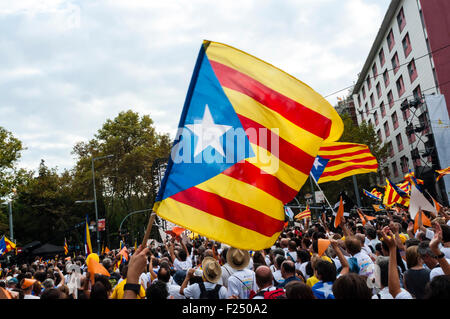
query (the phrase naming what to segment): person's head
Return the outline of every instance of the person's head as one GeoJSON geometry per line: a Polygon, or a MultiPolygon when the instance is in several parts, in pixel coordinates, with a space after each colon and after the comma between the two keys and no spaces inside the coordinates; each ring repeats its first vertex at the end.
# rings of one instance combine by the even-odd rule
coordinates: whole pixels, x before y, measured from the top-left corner
{"type": "Polygon", "coordinates": [[[336,279],[337,274],[336,273],[336,268],[333,263],[331,263],[322,259],[319,259],[316,264],[315,266],[315,270],[316,276],[320,281],[327,282],[334,282],[336,279]]]}
{"type": "Polygon", "coordinates": [[[109,271],[112,269],[110,269],[112,266],[112,260],[109,258],[107,257],[103,259],[102,262],[103,267],[109,271]]]}
{"type": "Polygon", "coordinates": [[[295,275],[295,265],[293,261],[289,260],[284,260],[282,263],[280,268],[282,277],[285,279],[286,279],[295,275]]]}
{"type": "Polygon", "coordinates": [[[12,277],[7,280],[7,284],[8,288],[12,289],[17,288],[17,287],[19,283],[18,279],[14,277],[12,277]]]}
{"type": "Polygon", "coordinates": [[[310,253],[306,250],[298,250],[297,253],[297,260],[301,262],[302,263],[310,261],[311,257],[310,253]]]}
{"type": "Polygon", "coordinates": [[[285,255],[278,255],[275,257],[274,264],[276,269],[281,269],[281,264],[287,259],[283,256],[285,255]]]}
{"type": "Polygon", "coordinates": [[[450,298],[450,275],[442,275],[438,276],[435,276],[432,280],[428,282],[425,288],[425,299],[442,299],[449,300],[450,298]]]}
{"type": "Polygon", "coordinates": [[[62,299],[61,293],[58,289],[54,288],[52,288],[44,290],[40,296],[40,299],[62,299]]]}
{"type": "Polygon", "coordinates": [[[146,290],[146,298],[152,301],[157,300],[166,300],[169,295],[166,283],[159,280],[157,280],[149,286],[146,290]]]}
{"type": "Polygon", "coordinates": [[[424,240],[419,243],[417,252],[423,261],[427,266],[427,267],[431,269],[435,267],[438,262],[434,255],[431,251],[429,245],[430,240],[424,240]]]}
{"type": "Polygon", "coordinates": [[[101,299],[103,300],[108,299],[109,295],[108,291],[104,284],[100,281],[96,281],[92,287],[90,295],[90,299],[101,299]]]}
{"type": "Polygon", "coordinates": [[[408,248],[412,246],[418,246],[420,242],[420,240],[416,238],[410,238],[405,241],[405,247],[408,248]]]}
{"type": "Polygon", "coordinates": [[[352,256],[360,252],[361,250],[361,240],[354,236],[350,236],[345,238],[345,245],[346,249],[352,256]]]}
{"type": "Polygon", "coordinates": [[[49,278],[48,278],[42,282],[42,287],[43,285],[44,289],[50,289],[55,287],[55,283],[53,279],[49,278]]]}
{"type": "Polygon", "coordinates": [[[375,264],[378,265],[378,266],[380,270],[380,283],[382,288],[387,287],[388,287],[388,283],[389,263],[389,257],[383,256],[378,256],[376,259],[375,264]]]}
{"type": "Polygon", "coordinates": [[[236,270],[240,270],[244,269],[248,266],[250,259],[250,255],[248,251],[246,250],[239,249],[232,247],[230,247],[227,253],[227,262],[232,268],[236,270]]]}
{"type": "Polygon", "coordinates": [[[366,278],[355,273],[348,273],[337,278],[332,287],[333,294],[336,299],[371,299],[372,295],[371,291],[367,285],[366,278]]]}
{"type": "Polygon", "coordinates": [[[365,242],[365,235],[362,233],[359,233],[355,234],[355,237],[360,241],[361,245],[361,247],[363,247],[365,242]]]}
{"type": "Polygon", "coordinates": [[[158,280],[165,283],[168,283],[170,279],[170,269],[166,267],[160,267],[160,268],[157,275],[158,280]]]}
{"type": "Polygon", "coordinates": [[[406,256],[407,267],[410,268],[420,265],[422,265],[422,259],[421,259],[419,254],[418,253],[418,246],[414,245],[407,248],[406,251],[405,258],[406,256]]]}
{"type": "Polygon", "coordinates": [[[271,269],[267,266],[262,265],[258,267],[255,271],[255,277],[257,286],[261,289],[272,286],[273,282],[273,275],[271,269]]]}
{"type": "Polygon", "coordinates": [[[290,240],[288,244],[288,247],[289,251],[296,251],[297,245],[297,244],[294,240],[290,240]]]}
{"type": "Polygon", "coordinates": [[[253,263],[256,264],[265,264],[265,260],[263,255],[260,251],[256,251],[253,256],[252,259],[253,259],[253,263]]]}
{"type": "Polygon", "coordinates": [[[282,238],[280,241],[280,247],[283,248],[288,248],[289,240],[288,238],[282,238]]]}
{"type": "Polygon", "coordinates": [[[217,283],[221,278],[222,274],[222,270],[220,265],[218,261],[212,257],[205,257],[202,263],[203,276],[205,280],[211,283],[217,283]]]}
{"type": "Polygon", "coordinates": [[[364,229],[365,230],[365,234],[369,240],[373,240],[377,238],[376,230],[371,226],[367,226],[367,224],[364,229]]]}
{"type": "Polygon", "coordinates": [[[311,288],[311,287],[300,281],[292,281],[285,285],[285,287],[286,295],[287,299],[316,299],[316,298],[311,288]]]}
{"type": "Polygon", "coordinates": [[[34,275],[34,278],[39,281],[42,282],[47,278],[47,275],[45,271],[41,270],[37,271],[36,271],[34,275]]]}
{"type": "Polygon", "coordinates": [[[178,251],[178,259],[181,261],[186,261],[187,257],[187,254],[185,250],[183,249],[182,249],[178,251]]]}

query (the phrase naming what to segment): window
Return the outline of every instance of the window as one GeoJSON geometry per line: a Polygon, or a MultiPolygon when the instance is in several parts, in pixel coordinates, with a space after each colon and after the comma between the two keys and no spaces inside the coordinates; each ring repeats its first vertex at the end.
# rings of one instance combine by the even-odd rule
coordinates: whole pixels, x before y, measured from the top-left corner
{"type": "Polygon", "coordinates": [[[378,130],[377,131],[377,135],[379,139],[380,142],[384,141],[382,139],[382,134],[380,129],[378,130]]]}
{"type": "Polygon", "coordinates": [[[381,68],[383,66],[385,62],[385,58],[384,51],[382,48],[379,53],[379,59],[381,68]]]}
{"type": "Polygon", "coordinates": [[[381,115],[383,119],[386,114],[386,110],[383,101],[380,105],[381,115]]]}
{"type": "Polygon", "coordinates": [[[390,108],[392,108],[394,104],[394,101],[392,91],[389,91],[388,94],[388,100],[390,108]]]}
{"type": "Polygon", "coordinates": [[[364,107],[364,112],[367,117],[368,114],[368,103],[366,103],[364,107]]]}
{"type": "Polygon", "coordinates": [[[393,162],[392,165],[393,173],[395,177],[397,177],[399,173],[398,170],[398,168],[396,162],[393,162]]]}
{"type": "Polygon", "coordinates": [[[401,8],[399,14],[397,16],[397,21],[399,28],[399,29],[401,33],[406,24],[406,22],[404,14],[403,8],[401,8]]]}
{"type": "Polygon", "coordinates": [[[390,132],[388,122],[387,120],[384,124],[384,129],[386,138],[390,136],[390,132]]]}
{"type": "Polygon", "coordinates": [[[372,93],[370,96],[371,108],[373,108],[375,104],[374,96],[372,93]]]}
{"type": "Polygon", "coordinates": [[[404,82],[402,76],[400,76],[400,77],[396,82],[397,90],[399,98],[400,97],[404,94],[405,90],[405,87],[404,82]]]}
{"type": "Polygon", "coordinates": [[[411,144],[415,142],[416,141],[416,137],[413,131],[411,134],[407,135],[408,140],[409,144],[411,144]]]}
{"type": "Polygon", "coordinates": [[[400,66],[399,62],[398,53],[395,53],[392,59],[391,58],[392,68],[394,70],[394,74],[396,74],[397,73],[399,69],[399,64],[400,66]]]}
{"type": "Polygon", "coordinates": [[[365,100],[366,96],[365,88],[363,85],[362,88],[363,100],[365,100]]]}
{"type": "Polygon", "coordinates": [[[373,77],[375,78],[378,74],[377,71],[377,67],[375,62],[372,68],[373,77]]]}
{"type": "Polygon", "coordinates": [[[389,156],[392,157],[394,156],[394,151],[393,147],[392,142],[390,142],[387,144],[387,148],[389,156]]]}
{"type": "Polygon", "coordinates": [[[429,132],[429,124],[426,115],[426,113],[422,113],[418,118],[419,120],[420,126],[424,127],[423,134],[428,134],[429,132]]]}
{"type": "Polygon", "coordinates": [[[415,99],[420,100],[422,99],[422,95],[420,85],[418,85],[413,91],[413,95],[415,99]]]}
{"type": "Polygon", "coordinates": [[[381,96],[381,88],[380,83],[377,83],[376,88],[377,93],[377,97],[380,98],[381,96]]]}
{"type": "Polygon", "coordinates": [[[388,177],[390,176],[389,167],[384,167],[384,174],[387,178],[388,177]]]}
{"type": "Polygon", "coordinates": [[[366,80],[366,81],[368,88],[368,92],[371,88],[371,79],[369,75],[366,80]]]}
{"type": "Polygon", "coordinates": [[[376,126],[379,124],[378,113],[377,111],[374,111],[373,116],[374,114],[374,121],[376,126]]]}
{"type": "Polygon", "coordinates": [[[390,82],[389,79],[388,70],[385,70],[383,73],[383,77],[385,85],[386,88],[388,86],[390,82]]]}
{"type": "Polygon", "coordinates": [[[396,138],[397,146],[399,152],[403,150],[403,144],[401,134],[400,132],[397,136],[396,134],[396,138]]]}
{"type": "Polygon", "coordinates": [[[361,104],[361,98],[359,94],[358,96],[358,105],[360,108],[361,104]]]}
{"type": "Polygon", "coordinates": [[[388,45],[389,49],[389,51],[391,51],[395,44],[395,38],[394,40],[393,30],[391,29],[388,35],[387,40],[388,45]]]}
{"type": "Polygon", "coordinates": [[[409,168],[409,161],[408,157],[404,156],[402,156],[400,160],[401,170],[402,168],[402,173],[407,173],[409,168]]]}
{"type": "Polygon", "coordinates": [[[414,59],[412,59],[408,65],[408,71],[410,79],[410,81],[412,84],[417,77],[417,70],[416,68],[414,59]]]}
{"type": "Polygon", "coordinates": [[[398,117],[396,112],[395,111],[392,115],[392,119],[394,130],[398,128],[399,124],[398,121],[398,117]]]}
{"type": "Polygon", "coordinates": [[[403,39],[402,42],[404,52],[405,56],[405,58],[408,57],[408,56],[412,50],[412,49],[411,45],[410,40],[408,32],[403,39]]]}
{"type": "MultiPolygon", "coordinates": [[[[410,109],[408,108],[406,108],[402,110],[403,120],[406,121],[407,121],[407,120],[410,116],[410,109]]],[[[404,103],[408,103],[406,99],[405,101],[402,102],[402,104],[404,103]]]]}

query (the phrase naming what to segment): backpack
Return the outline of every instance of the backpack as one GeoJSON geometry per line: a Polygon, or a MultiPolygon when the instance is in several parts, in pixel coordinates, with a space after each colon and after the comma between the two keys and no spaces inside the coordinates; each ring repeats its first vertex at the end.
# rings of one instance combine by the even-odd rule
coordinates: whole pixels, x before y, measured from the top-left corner
{"type": "Polygon", "coordinates": [[[265,300],[266,299],[285,299],[286,297],[285,292],[283,288],[277,288],[277,289],[270,291],[261,291],[257,293],[252,297],[251,298],[251,299],[255,297],[254,296],[263,296],[265,300]]]}
{"type": "Polygon", "coordinates": [[[206,290],[205,286],[203,282],[199,282],[201,283],[198,283],[201,292],[200,295],[199,299],[219,299],[219,291],[222,286],[218,284],[216,284],[215,288],[211,290],[206,290]]]}

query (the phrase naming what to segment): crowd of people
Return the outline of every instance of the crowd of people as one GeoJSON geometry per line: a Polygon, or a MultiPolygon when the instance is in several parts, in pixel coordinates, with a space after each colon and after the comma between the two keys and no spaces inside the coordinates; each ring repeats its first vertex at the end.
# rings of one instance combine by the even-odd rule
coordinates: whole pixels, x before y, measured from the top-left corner
{"type": "Polygon", "coordinates": [[[450,299],[450,215],[447,208],[442,208],[436,216],[427,212],[419,213],[417,221],[411,220],[407,211],[401,209],[375,213],[376,218],[370,220],[361,214],[353,213],[343,219],[336,229],[333,224],[334,216],[322,214],[314,223],[307,219],[286,226],[272,247],[259,251],[249,251],[236,248],[199,236],[190,238],[186,235],[170,237],[167,241],[129,250],[129,259],[125,261],[117,249],[96,257],[107,273],[89,273],[86,256],[54,258],[44,262],[38,256],[33,262],[0,268],[0,298],[17,299],[144,299],[153,300],[176,299],[436,299],[450,299]],[[324,252],[319,251],[319,243],[323,238],[330,244],[324,252]],[[426,217],[431,220],[431,226],[425,226],[422,219],[426,217]]]}

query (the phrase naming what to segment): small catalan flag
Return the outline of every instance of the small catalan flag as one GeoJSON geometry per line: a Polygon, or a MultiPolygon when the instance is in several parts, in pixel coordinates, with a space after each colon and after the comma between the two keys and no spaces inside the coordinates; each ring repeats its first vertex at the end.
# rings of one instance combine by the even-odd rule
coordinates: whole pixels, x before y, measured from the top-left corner
{"type": "Polygon", "coordinates": [[[307,205],[305,210],[301,212],[295,216],[295,219],[300,220],[307,218],[311,218],[311,213],[309,205],[307,205]]]}

